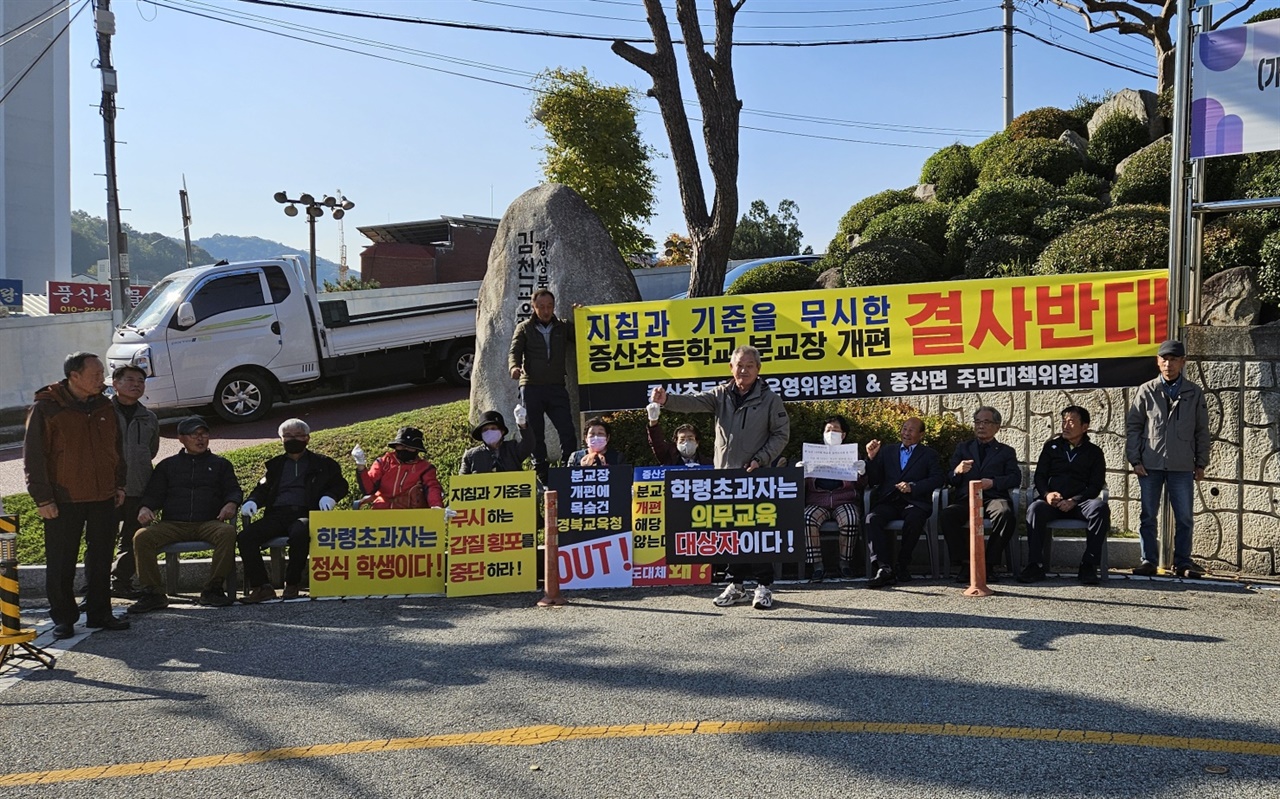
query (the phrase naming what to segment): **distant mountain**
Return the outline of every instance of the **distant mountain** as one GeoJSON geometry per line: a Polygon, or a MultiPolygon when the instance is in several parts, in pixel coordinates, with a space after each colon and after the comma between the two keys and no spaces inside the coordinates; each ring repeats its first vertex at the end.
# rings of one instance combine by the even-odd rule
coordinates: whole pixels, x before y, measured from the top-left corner
{"type": "MultiPolygon", "coordinates": [[[[237,261],[268,259],[284,254],[299,255],[306,261],[309,256],[308,252],[290,247],[281,243],[261,238],[220,234],[194,240],[193,243],[205,249],[217,259],[237,261]]],[[[322,284],[325,280],[338,281],[339,265],[323,258],[317,257],[317,279],[322,284]]],[[[349,276],[358,278],[360,273],[356,270],[349,269],[349,276]]]]}
{"type": "MultiPolygon", "coordinates": [[[[131,281],[136,284],[153,284],[170,273],[187,267],[184,243],[163,234],[138,232],[126,223],[124,227],[128,242],[131,281]]],[[[105,220],[80,210],[72,211],[71,225],[72,241],[72,274],[96,275],[96,262],[108,258],[108,252],[105,220]]],[[[216,259],[204,250],[193,246],[192,258],[195,264],[211,263],[216,259]]]]}

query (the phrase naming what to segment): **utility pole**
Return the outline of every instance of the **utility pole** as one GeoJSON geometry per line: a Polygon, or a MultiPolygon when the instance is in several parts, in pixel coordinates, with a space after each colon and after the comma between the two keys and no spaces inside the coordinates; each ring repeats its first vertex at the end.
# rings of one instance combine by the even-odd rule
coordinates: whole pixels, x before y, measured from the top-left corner
{"type": "Polygon", "coordinates": [[[188,194],[186,189],[185,180],[185,175],[183,175],[183,187],[179,192],[184,238],[187,268],[193,266],[193,255],[190,232],[191,219],[188,194]]]}
{"type": "Polygon", "coordinates": [[[129,260],[127,239],[121,224],[116,175],[115,130],[117,74],[111,63],[111,37],[115,32],[115,18],[109,7],[111,0],[95,0],[95,16],[102,87],[100,110],[104,125],[105,167],[107,186],[107,232],[113,325],[120,326],[131,307],[129,300],[129,260]]]}
{"type": "Polygon", "coordinates": [[[1003,0],[1002,5],[1003,14],[1004,50],[1003,68],[1004,86],[1004,127],[1008,128],[1014,118],[1013,79],[1013,36],[1014,32],[1013,19],[1014,7],[1013,0],[1003,0]]]}

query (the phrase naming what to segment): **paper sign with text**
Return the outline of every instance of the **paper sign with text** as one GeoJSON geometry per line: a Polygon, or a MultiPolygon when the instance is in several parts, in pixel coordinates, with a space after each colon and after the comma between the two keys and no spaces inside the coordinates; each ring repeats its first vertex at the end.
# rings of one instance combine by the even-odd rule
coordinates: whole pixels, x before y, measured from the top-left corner
{"type": "Polygon", "coordinates": [[[520,471],[457,475],[450,478],[447,506],[456,512],[449,524],[446,594],[451,597],[472,596],[537,590],[536,503],[533,472],[520,471]]]}
{"type": "Polygon", "coordinates": [[[309,555],[311,596],[382,596],[412,594],[442,594],[445,590],[445,559],[446,529],[443,509],[414,509],[410,510],[358,510],[312,511],[309,516],[311,541],[309,555]]]}
{"type": "Polygon", "coordinates": [[[702,471],[683,473],[677,470],[668,471],[663,482],[666,515],[667,563],[724,563],[799,562],[805,558],[803,473],[799,467],[762,469],[751,472],[740,469],[702,471]]]}
{"type": "Polygon", "coordinates": [[[865,471],[865,463],[858,458],[859,445],[855,443],[833,446],[805,442],[802,449],[804,478],[819,478],[854,481],[865,471]]]}

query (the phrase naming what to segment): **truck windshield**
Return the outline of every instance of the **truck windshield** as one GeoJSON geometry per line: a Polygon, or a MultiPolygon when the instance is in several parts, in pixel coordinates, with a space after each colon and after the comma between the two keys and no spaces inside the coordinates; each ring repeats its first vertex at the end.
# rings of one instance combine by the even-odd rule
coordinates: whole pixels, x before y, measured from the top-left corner
{"type": "Polygon", "coordinates": [[[135,308],[126,320],[123,326],[138,329],[150,329],[163,324],[173,308],[181,301],[186,288],[192,280],[193,276],[167,277],[151,290],[135,308]]]}

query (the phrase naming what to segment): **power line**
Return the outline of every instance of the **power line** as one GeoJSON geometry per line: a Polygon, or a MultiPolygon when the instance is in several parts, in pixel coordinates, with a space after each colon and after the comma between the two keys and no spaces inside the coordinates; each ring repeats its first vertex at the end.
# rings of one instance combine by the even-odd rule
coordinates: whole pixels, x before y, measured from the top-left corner
{"type": "Polygon", "coordinates": [[[0,98],[0,104],[3,104],[12,93],[58,41],[67,31],[72,23],[89,4],[89,0],[83,0],[81,6],[56,35],[50,41],[34,60],[29,64],[9,87],[0,98]]]}
{"type": "MultiPolygon", "coordinates": [[[[761,10],[746,8],[739,10],[736,14],[783,15],[829,14],[852,14],[885,11],[896,11],[901,9],[951,4],[964,0],[930,0],[925,2],[870,8],[842,9],[806,9],[781,11],[777,10],[761,10]]],[[[594,3],[634,7],[634,0],[587,0],[594,3]]],[[[674,14],[674,8],[664,7],[664,11],[674,14]]],[[[698,9],[702,11],[707,9],[698,9]]]]}
{"type": "MultiPolygon", "coordinates": [[[[909,23],[965,15],[995,9],[986,7],[929,16],[909,18],[899,18],[869,22],[796,25],[735,25],[735,30],[786,30],[811,30],[909,23]]],[[[535,7],[496,0],[470,0],[475,3],[532,12],[561,15],[581,18],[617,21],[633,24],[647,24],[647,20],[585,13],[559,9],[535,7]]],[[[862,9],[861,12],[882,11],[899,12],[903,7],[891,8],[883,7],[878,9],[862,9]]],[[[709,23],[701,27],[712,27],[709,23]]]]}
{"type": "Polygon", "coordinates": [[[11,30],[0,35],[0,47],[36,28],[64,12],[70,7],[72,0],[62,0],[58,3],[17,26],[11,30]]]}
{"type": "Polygon", "coordinates": [[[1154,73],[1145,72],[1139,69],[1120,64],[1101,57],[1086,53],[1046,39],[1023,29],[1014,26],[1014,31],[1052,47],[1063,50],[1100,63],[1154,80],[1158,77],[1154,73]]]}
{"type": "Polygon", "coordinates": [[[1121,58],[1134,62],[1148,63],[1151,54],[1117,39],[1107,39],[1097,35],[1089,36],[1082,36],[1071,32],[1055,25],[1055,20],[1046,14],[1046,19],[1043,20],[1018,7],[1018,12],[1023,14],[1031,23],[1042,22],[1048,26],[1051,35],[1056,38],[1065,36],[1121,58]],[[1108,46],[1108,43],[1136,54],[1132,55],[1108,46]]]}
{"type": "Polygon", "coordinates": [[[1064,19],[1059,15],[1055,15],[1054,9],[1064,13],[1068,11],[1051,0],[1046,5],[1040,5],[1032,6],[1030,10],[1022,7],[1016,7],[1017,11],[1035,22],[1041,21],[1031,10],[1038,9],[1044,9],[1044,23],[1057,34],[1066,36],[1082,41],[1106,41],[1121,48],[1129,50],[1144,58],[1152,53],[1149,51],[1127,43],[1125,35],[1117,34],[1116,38],[1106,39],[1098,35],[1082,36],[1072,33],[1064,27],[1055,27],[1055,21],[1075,29],[1079,22],[1073,17],[1069,19],[1064,19]]]}

